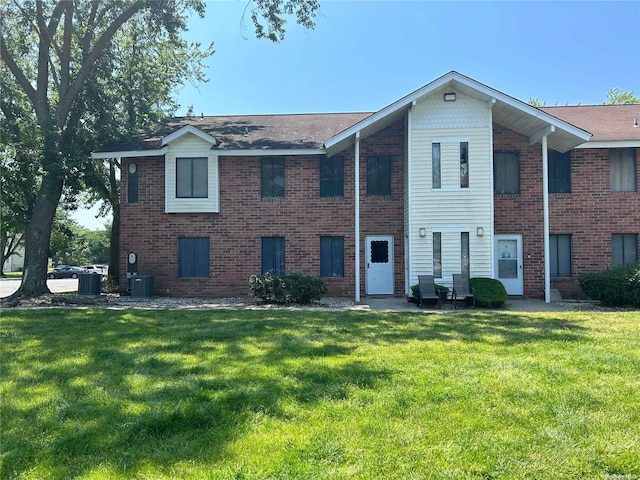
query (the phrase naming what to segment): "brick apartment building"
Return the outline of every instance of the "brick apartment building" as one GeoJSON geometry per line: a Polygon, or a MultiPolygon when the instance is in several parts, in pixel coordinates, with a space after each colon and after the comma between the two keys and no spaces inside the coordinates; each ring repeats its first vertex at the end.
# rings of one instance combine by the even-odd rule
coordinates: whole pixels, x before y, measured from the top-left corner
{"type": "Polygon", "coordinates": [[[405,295],[421,274],[434,274],[438,283],[449,284],[453,273],[501,279],[509,294],[549,299],[551,288],[557,288],[565,297],[579,296],[578,274],[638,259],[640,205],[638,162],[640,154],[640,105],[590,106],[536,108],[456,72],[450,72],[375,113],[354,113],[194,117],[168,118],[153,132],[130,143],[106,147],[93,154],[95,159],[121,157],[121,285],[134,275],[152,275],[155,295],[215,297],[247,295],[249,276],[269,271],[310,274],[323,277],[332,294],[359,297],[363,295],[405,295]]]}

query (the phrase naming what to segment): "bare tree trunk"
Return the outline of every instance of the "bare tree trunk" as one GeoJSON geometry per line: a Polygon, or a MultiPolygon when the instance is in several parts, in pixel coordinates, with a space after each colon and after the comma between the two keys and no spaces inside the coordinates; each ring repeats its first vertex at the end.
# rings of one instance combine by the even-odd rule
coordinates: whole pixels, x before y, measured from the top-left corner
{"type": "Polygon", "coordinates": [[[38,194],[32,216],[26,228],[25,245],[25,258],[22,282],[19,288],[11,297],[26,297],[31,298],[50,293],[46,283],[47,268],[52,226],[55,214],[63,188],[63,180],[52,173],[47,173],[43,178],[42,184],[38,194]]]}

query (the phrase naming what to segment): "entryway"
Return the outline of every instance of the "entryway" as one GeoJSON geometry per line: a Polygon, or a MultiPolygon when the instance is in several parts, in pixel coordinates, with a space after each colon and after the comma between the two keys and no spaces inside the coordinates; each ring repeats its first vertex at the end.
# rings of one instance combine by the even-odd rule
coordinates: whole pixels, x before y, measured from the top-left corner
{"type": "Polygon", "coordinates": [[[508,295],[523,295],[524,291],[523,284],[523,260],[522,235],[515,234],[509,235],[495,235],[495,247],[494,264],[495,278],[499,279],[504,285],[508,295]]]}
{"type": "Polygon", "coordinates": [[[366,291],[367,295],[392,295],[394,292],[394,268],[393,264],[394,252],[394,240],[392,235],[365,236],[366,252],[365,266],[366,268],[366,291]]]}

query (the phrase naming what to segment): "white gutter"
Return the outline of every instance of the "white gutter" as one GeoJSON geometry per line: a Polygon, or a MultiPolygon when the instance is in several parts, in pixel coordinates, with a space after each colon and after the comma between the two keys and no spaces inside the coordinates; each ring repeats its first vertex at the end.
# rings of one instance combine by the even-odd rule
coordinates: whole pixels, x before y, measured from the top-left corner
{"type": "Polygon", "coordinates": [[[145,157],[152,156],[159,156],[164,155],[168,150],[167,146],[160,149],[146,150],[116,151],[112,152],[91,152],[91,159],[126,158],[145,157]]]}
{"type": "Polygon", "coordinates": [[[550,278],[549,241],[549,203],[548,180],[548,156],[547,135],[543,135],[542,139],[543,185],[543,195],[544,239],[544,273],[545,295],[545,302],[550,304],[551,298],[550,278]]]}
{"type": "Polygon", "coordinates": [[[359,180],[360,168],[360,131],[355,132],[355,301],[360,302],[360,261],[360,214],[359,210],[360,194],[360,184],[359,180]]]}

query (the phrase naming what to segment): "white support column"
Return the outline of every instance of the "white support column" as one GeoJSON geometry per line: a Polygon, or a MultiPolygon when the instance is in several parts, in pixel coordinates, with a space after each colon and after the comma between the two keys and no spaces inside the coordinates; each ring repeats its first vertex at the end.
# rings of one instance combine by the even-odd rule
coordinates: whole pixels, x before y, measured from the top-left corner
{"type": "Polygon", "coordinates": [[[359,179],[360,171],[360,132],[358,131],[355,135],[355,217],[355,297],[355,301],[360,302],[360,234],[360,213],[359,209],[360,197],[360,183],[359,179]]]}
{"type": "Polygon", "coordinates": [[[545,302],[550,303],[551,299],[550,276],[549,242],[549,206],[548,183],[548,157],[547,134],[541,137],[542,144],[543,180],[543,201],[544,229],[544,273],[545,295],[545,302]]]}

